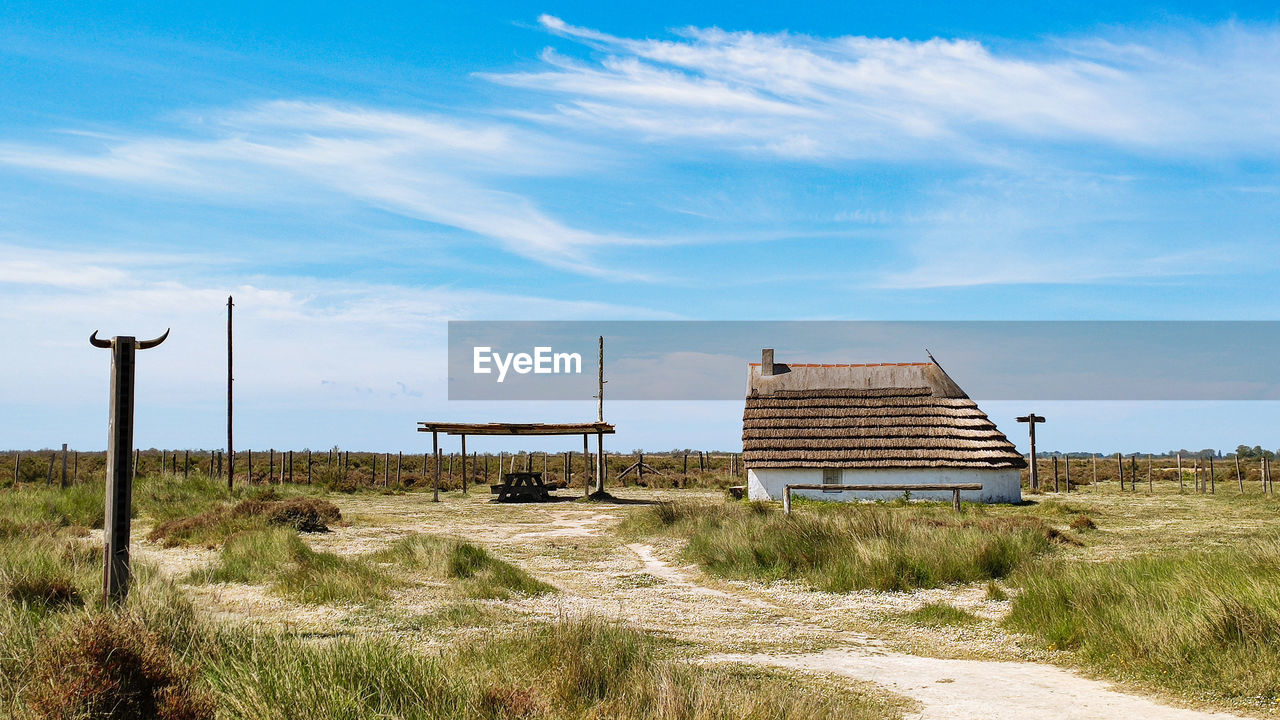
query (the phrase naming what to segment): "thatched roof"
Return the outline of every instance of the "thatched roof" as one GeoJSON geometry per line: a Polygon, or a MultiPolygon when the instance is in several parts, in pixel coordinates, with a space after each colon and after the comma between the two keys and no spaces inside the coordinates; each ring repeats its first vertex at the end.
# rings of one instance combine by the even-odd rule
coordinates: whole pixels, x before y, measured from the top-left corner
{"type": "Polygon", "coordinates": [[[750,365],[743,429],[744,457],[747,468],[1022,468],[1027,463],[1010,441],[935,362],[867,365],[773,364],[773,374],[764,374],[760,364],[750,365]]]}

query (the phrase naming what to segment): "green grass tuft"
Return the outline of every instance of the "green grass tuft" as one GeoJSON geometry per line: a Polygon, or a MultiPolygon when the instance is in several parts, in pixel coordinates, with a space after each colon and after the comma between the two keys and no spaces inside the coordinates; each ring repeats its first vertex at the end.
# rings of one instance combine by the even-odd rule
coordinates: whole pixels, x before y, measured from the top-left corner
{"type": "Polygon", "coordinates": [[[234,535],[225,544],[217,561],[210,567],[194,571],[188,578],[194,582],[238,582],[254,584],[269,584],[271,590],[285,597],[308,603],[337,603],[360,602],[383,599],[397,583],[386,574],[358,558],[345,558],[332,553],[314,551],[290,528],[270,528],[234,535]]]}
{"type": "Polygon", "coordinates": [[[1100,671],[1124,679],[1146,682],[1186,694],[1232,700],[1274,702],[1280,698],[1280,540],[1253,543],[1240,548],[1207,552],[1185,551],[1099,563],[1052,563],[1017,576],[1022,588],[1005,623],[1010,629],[1034,635],[1051,648],[1075,651],[1082,661],[1100,671]]]}
{"type": "Polygon", "coordinates": [[[623,533],[669,533],[689,538],[683,554],[712,572],[730,578],[801,579],[826,591],[845,592],[858,589],[903,590],[1000,578],[1050,550],[1059,533],[1035,517],[961,517],[940,508],[907,506],[892,508],[872,505],[830,503],[819,511],[783,515],[770,505],[760,503],[667,504],[636,513],[624,524],[623,533]]]}
{"type": "Polygon", "coordinates": [[[389,547],[368,556],[374,561],[400,564],[409,567],[427,571],[439,579],[458,581],[465,596],[476,598],[504,599],[513,594],[537,595],[555,591],[553,587],[536,579],[523,570],[495,557],[483,548],[468,543],[424,535],[413,535],[398,540],[389,547]]]}

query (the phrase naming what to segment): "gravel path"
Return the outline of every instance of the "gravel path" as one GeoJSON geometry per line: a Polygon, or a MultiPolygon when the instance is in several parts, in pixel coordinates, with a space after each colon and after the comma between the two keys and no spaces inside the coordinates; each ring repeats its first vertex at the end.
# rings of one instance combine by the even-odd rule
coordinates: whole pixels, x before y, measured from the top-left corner
{"type": "MultiPolygon", "coordinates": [[[[1034,663],[931,658],[860,647],[838,648],[816,653],[788,655],[766,654],[722,654],[705,657],[708,662],[740,662],[781,667],[799,671],[832,673],[881,685],[920,702],[920,720],[1106,720],[1114,718],[1140,718],[1154,720],[1225,720],[1242,717],[1166,706],[1143,697],[1118,692],[1104,682],[1088,679],[1054,666],[1034,663]]],[[[627,545],[642,561],[647,572],[675,584],[696,585],[688,573],[655,557],[651,546],[641,544],[627,545]]],[[[711,594],[730,598],[732,594],[712,589],[711,594]]]]}
{"type": "Polygon", "coordinates": [[[1103,682],[1087,679],[1053,666],[1033,663],[940,659],[893,653],[874,653],[861,649],[835,649],[813,654],[784,656],[770,655],[716,655],[708,660],[745,662],[811,672],[827,672],[876,683],[920,702],[920,720],[1024,720],[1039,719],[1070,720],[1099,720],[1121,718],[1152,720],[1228,720],[1243,716],[1170,707],[1139,696],[1118,692],[1103,682]]]}

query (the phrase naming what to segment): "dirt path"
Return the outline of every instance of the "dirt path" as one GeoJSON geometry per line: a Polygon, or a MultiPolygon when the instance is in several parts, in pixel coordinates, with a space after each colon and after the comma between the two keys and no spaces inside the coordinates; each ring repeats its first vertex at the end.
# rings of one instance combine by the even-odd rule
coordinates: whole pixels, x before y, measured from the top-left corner
{"type": "Polygon", "coordinates": [[[811,672],[826,672],[877,683],[921,703],[920,720],[1028,720],[1032,719],[1077,720],[1110,720],[1116,718],[1141,718],[1145,720],[1229,720],[1240,716],[1170,707],[1139,696],[1118,692],[1103,682],[1087,679],[1061,668],[1034,663],[941,659],[894,653],[873,653],[860,649],[835,649],[815,654],[783,656],[758,654],[711,656],[709,660],[745,662],[811,672]]]}
{"type": "MultiPolygon", "coordinates": [[[[487,497],[450,495],[437,504],[427,495],[333,497],[351,523],[306,540],[316,548],[345,555],[366,553],[411,533],[428,533],[473,541],[557,587],[559,592],[485,604],[529,621],[550,621],[576,615],[604,617],[685,641],[706,653],[707,662],[739,662],[847,677],[881,686],[919,702],[918,718],[1070,719],[1130,717],[1163,720],[1223,720],[1240,716],[1175,708],[1040,661],[1044,654],[1001,629],[998,619],[1008,612],[1008,600],[992,600],[981,585],[888,592],[825,593],[793,581],[763,583],[715,578],[679,561],[680,543],[662,536],[624,546],[612,530],[640,504],[673,497],[662,491],[628,489],[620,492],[631,504],[496,505],[487,497]],[[944,602],[972,613],[983,620],[963,627],[923,628],[895,619],[930,602],[944,602]]],[[[432,586],[414,586],[401,591],[388,606],[352,619],[359,609],[336,606],[304,606],[273,596],[263,587],[223,584],[192,587],[202,604],[218,614],[248,622],[294,626],[316,634],[362,632],[416,633],[417,641],[436,641],[431,630],[401,630],[400,619],[431,618],[444,604],[456,601],[432,586]]],[[[212,551],[167,549],[149,545],[139,554],[178,577],[213,557],[212,551]]],[[[718,493],[681,490],[680,499],[716,500],[718,493]]],[[[481,614],[473,632],[488,632],[481,614]]]]}
{"type": "MultiPolygon", "coordinates": [[[[1211,713],[1162,705],[1144,697],[1127,694],[1112,689],[1107,683],[1085,678],[1058,667],[1036,663],[932,658],[878,650],[861,641],[856,648],[843,647],[816,653],[788,655],[768,654],[717,654],[704,658],[711,662],[743,662],[802,671],[832,673],[879,684],[921,703],[920,720],[1108,720],[1119,717],[1158,720],[1228,720],[1242,717],[1223,713],[1211,713]]],[[[671,583],[697,586],[692,575],[655,557],[651,546],[635,543],[627,546],[644,564],[646,571],[671,583]]],[[[733,599],[731,593],[703,588],[711,593],[733,599]]]]}

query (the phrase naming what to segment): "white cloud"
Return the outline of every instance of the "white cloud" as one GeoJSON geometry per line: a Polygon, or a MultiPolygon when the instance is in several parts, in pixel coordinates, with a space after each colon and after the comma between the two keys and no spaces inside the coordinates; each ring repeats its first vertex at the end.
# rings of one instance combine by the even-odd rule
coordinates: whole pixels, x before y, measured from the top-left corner
{"type": "Polygon", "coordinates": [[[147,137],[98,139],[100,150],[76,150],[0,145],[0,163],[34,169],[144,185],[169,192],[199,192],[203,198],[222,196],[312,202],[321,197],[338,196],[425,221],[456,228],[490,239],[506,250],[550,266],[584,274],[630,279],[644,279],[603,266],[592,253],[599,246],[648,244],[651,240],[583,229],[553,217],[523,195],[493,187],[495,179],[579,171],[601,156],[599,151],[510,126],[461,119],[404,114],[319,103],[271,102],[193,122],[191,131],[205,134],[196,138],[147,137]]]}
{"type": "Polygon", "coordinates": [[[602,54],[597,63],[574,62],[550,51],[543,55],[545,70],[486,75],[498,83],[548,92],[563,100],[553,114],[534,115],[542,119],[636,132],[647,138],[714,140],[735,148],[803,158],[956,158],[1000,162],[1008,147],[1037,142],[1096,142],[1140,152],[1185,156],[1224,153],[1275,155],[1280,140],[1280,29],[1232,24],[1126,36],[1073,38],[998,51],[973,40],[936,38],[924,41],[851,36],[830,38],[686,28],[670,40],[621,38],[569,24],[547,15],[540,20],[549,31],[590,46],[602,54]]]}

